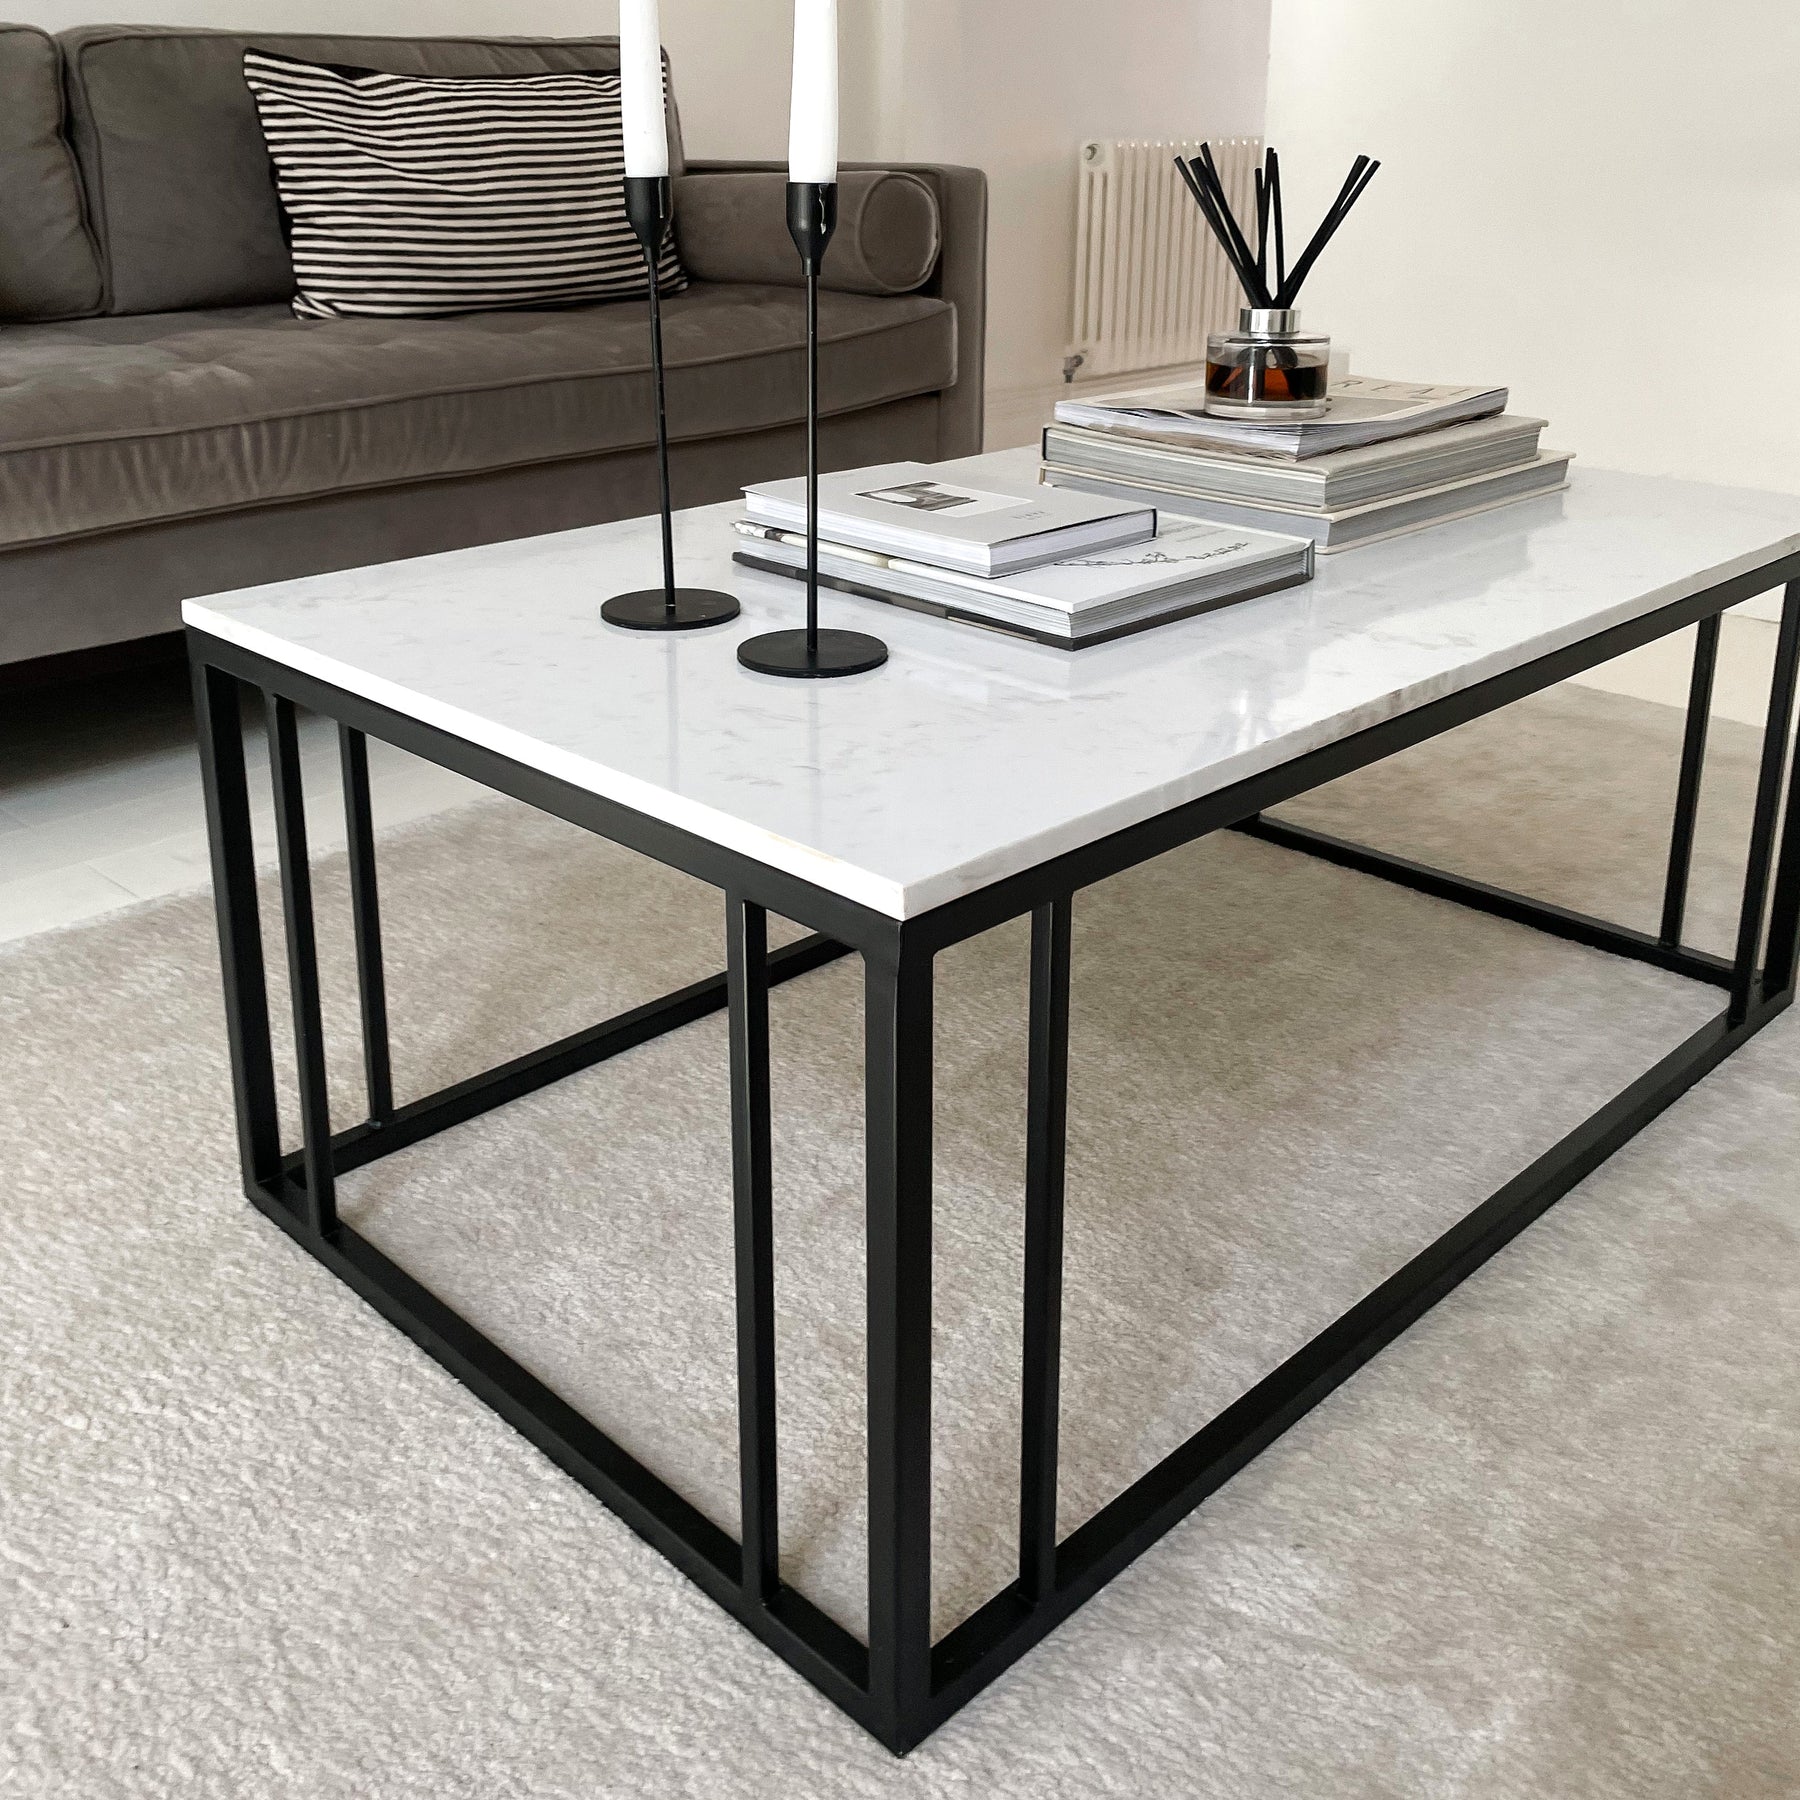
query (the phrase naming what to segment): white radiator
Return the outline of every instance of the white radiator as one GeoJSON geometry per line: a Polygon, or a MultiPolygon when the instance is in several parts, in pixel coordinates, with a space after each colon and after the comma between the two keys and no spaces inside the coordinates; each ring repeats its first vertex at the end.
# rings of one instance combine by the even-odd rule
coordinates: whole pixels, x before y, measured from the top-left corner
{"type": "MultiPolygon", "coordinates": [[[[1200,141],[1151,143],[1096,139],[1081,145],[1072,338],[1065,373],[1070,379],[1144,371],[1204,361],[1206,334],[1235,324],[1242,298],[1235,276],[1172,162],[1176,155],[1197,156],[1200,141]]],[[[1263,156],[1260,138],[1236,137],[1210,140],[1222,180],[1240,223],[1254,219],[1254,171],[1263,156]]]]}

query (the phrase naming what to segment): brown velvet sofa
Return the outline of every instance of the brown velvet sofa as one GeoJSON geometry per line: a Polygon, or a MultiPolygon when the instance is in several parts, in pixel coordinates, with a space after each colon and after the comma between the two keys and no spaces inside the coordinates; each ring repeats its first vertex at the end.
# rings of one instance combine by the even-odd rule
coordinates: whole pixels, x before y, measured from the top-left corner
{"type": "MultiPolygon", "coordinates": [[[[32,28],[0,24],[0,666],[171,631],[185,596],[628,516],[656,506],[648,343],[643,302],[429,320],[299,322],[272,178],[240,67],[248,43],[322,61],[444,74],[617,67],[617,40],[401,40],[92,25],[52,38],[32,28]]],[[[973,169],[847,166],[821,300],[822,453],[829,466],[965,455],[981,447],[986,181],[973,169]]],[[[803,299],[784,221],[784,171],[775,164],[686,162],[671,123],[678,237],[693,283],[664,305],[676,503],[722,500],[747,481],[803,467],[803,299]]]]}

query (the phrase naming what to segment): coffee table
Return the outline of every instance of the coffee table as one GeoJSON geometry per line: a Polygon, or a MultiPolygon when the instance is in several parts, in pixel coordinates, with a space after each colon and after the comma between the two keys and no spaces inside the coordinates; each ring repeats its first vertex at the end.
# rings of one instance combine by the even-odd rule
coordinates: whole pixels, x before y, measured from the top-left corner
{"type": "Polygon", "coordinates": [[[684,578],[738,592],[742,619],[711,632],[655,640],[601,623],[604,596],[657,579],[657,522],[642,520],[287,583],[188,604],[244,1188],[260,1209],[481,1397],[832,1700],[897,1753],[919,1742],[1383,1346],[1794,1000],[1800,946],[1800,784],[1788,779],[1800,636],[1800,498],[1581,470],[1567,492],[1325,560],[1313,584],[1074,654],[833,594],[832,615],[888,639],[888,666],[838,683],[781,683],[736,663],[738,638],[797,620],[802,589],[732,565],[731,505],[681,514],[676,541],[684,578]],[[1058,1385],[1071,908],[1081,888],[1222,828],[1237,830],[1722,990],[1719,1013],[1078,1528],[1057,1541],[1058,1385]],[[337,1217],[336,1180],[350,1171],[722,1008],[729,1012],[742,1536],[730,1535],[337,1217]],[[721,889],[725,972],[446,1090],[400,1103],[392,1088],[366,748],[371,733],[721,889]],[[1267,818],[1265,809],[1659,637],[1699,624],[1658,933],[1644,933],[1267,818]],[[933,967],[945,947],[1028,912],[1031,926],[1018,1578],[935,1644],[930,1633],[933,967]],[[846,953],[862,958],[865,998],[869,1627],[865,1644],[783,1581],[778,1547],[768,1011],[769,987],[846,953]],[[1721,611],[1786,584],[1735,953],[1724,959],[1685,945],[1683,920],[1721,611]],[[364,1124],[331,1131],[295,708],[339,723],[369,1107],[364,1124]],[[300,1146],[280,1140],[241,722],[244,700],[260,695],[267,709],[298,1074],[300,1146]],[[771,910],[812,933],[771,953],[771,910]]]}

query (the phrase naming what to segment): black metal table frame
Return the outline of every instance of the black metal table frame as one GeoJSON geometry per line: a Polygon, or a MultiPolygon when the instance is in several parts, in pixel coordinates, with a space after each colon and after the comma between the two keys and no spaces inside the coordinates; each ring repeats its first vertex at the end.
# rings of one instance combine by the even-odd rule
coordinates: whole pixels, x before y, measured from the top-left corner
{"type": "Polygon", "coordinates": [[[190,631],[243,1179],[250,1200],[893,1752],[917,1744],[1381,1348],[1793,1001],[1800,948],[1800,782],[1788,778],[1800,652],[1800,555],[1785,557],[902,922],[225,641],[190,631]],[[1072,893],[1218,829],[1235,829],[1726,991],[1724,1009],[1060,1542],[1056,1533],[1064,1144],[1072,893]],[[335,1181],[348,1172],[723,1007],[729,1014],[742,1524],[741,1544],[337,1217],[335,1181]],[[394,1102],[365,744],[369,733],[718,887],[725,893],[726,972],[421,1100],[394,1102]],[[1262,817],[1273,806],[1671,632],[1699,624],[1660,931],[1653,936],[1262,817]],[[941,949],[1028,912],[1031,923],[1019,1577],[936,1643],[930,1637],[933,959],[941,949]],[[777,1512],[768,988],[851,951],[863,957],[865,992],[868,1518],[868,1643],[861,1642],[780,1579],[777,1512]],[[1685,948],[1682,929],[1722,610],[1786,584],[1734,957],[1685,948]],[[331,1133],[295,706],[337,721],[342,759],[368,1107],[366,1123],[331,1133]],[[303,1146],[285,1153],[280,1138],[242,731],[242,703],[258,690],[267,706],[303,1146]],[[814,935],[769,953],[767,912],[807,925],[814,935]]]}

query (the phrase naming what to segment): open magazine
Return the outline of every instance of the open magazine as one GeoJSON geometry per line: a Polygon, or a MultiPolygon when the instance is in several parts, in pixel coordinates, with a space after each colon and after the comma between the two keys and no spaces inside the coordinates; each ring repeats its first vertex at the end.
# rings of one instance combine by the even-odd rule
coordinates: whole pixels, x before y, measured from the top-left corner
{"type": "Polygon", "coordinates": [[[1503,411],[1509,396],[1506,388],[1408,382],[1348,374],[1331,385],[1328,412],[1323,417],[1290,423],[1245,421],[1203,415],[1204,389],[1192,381],[1118,393],[1082,401],[1064,400],[1055,407],[1056,422],[1178,444],[1295,459],[1388,440],[1503,411]]]}

